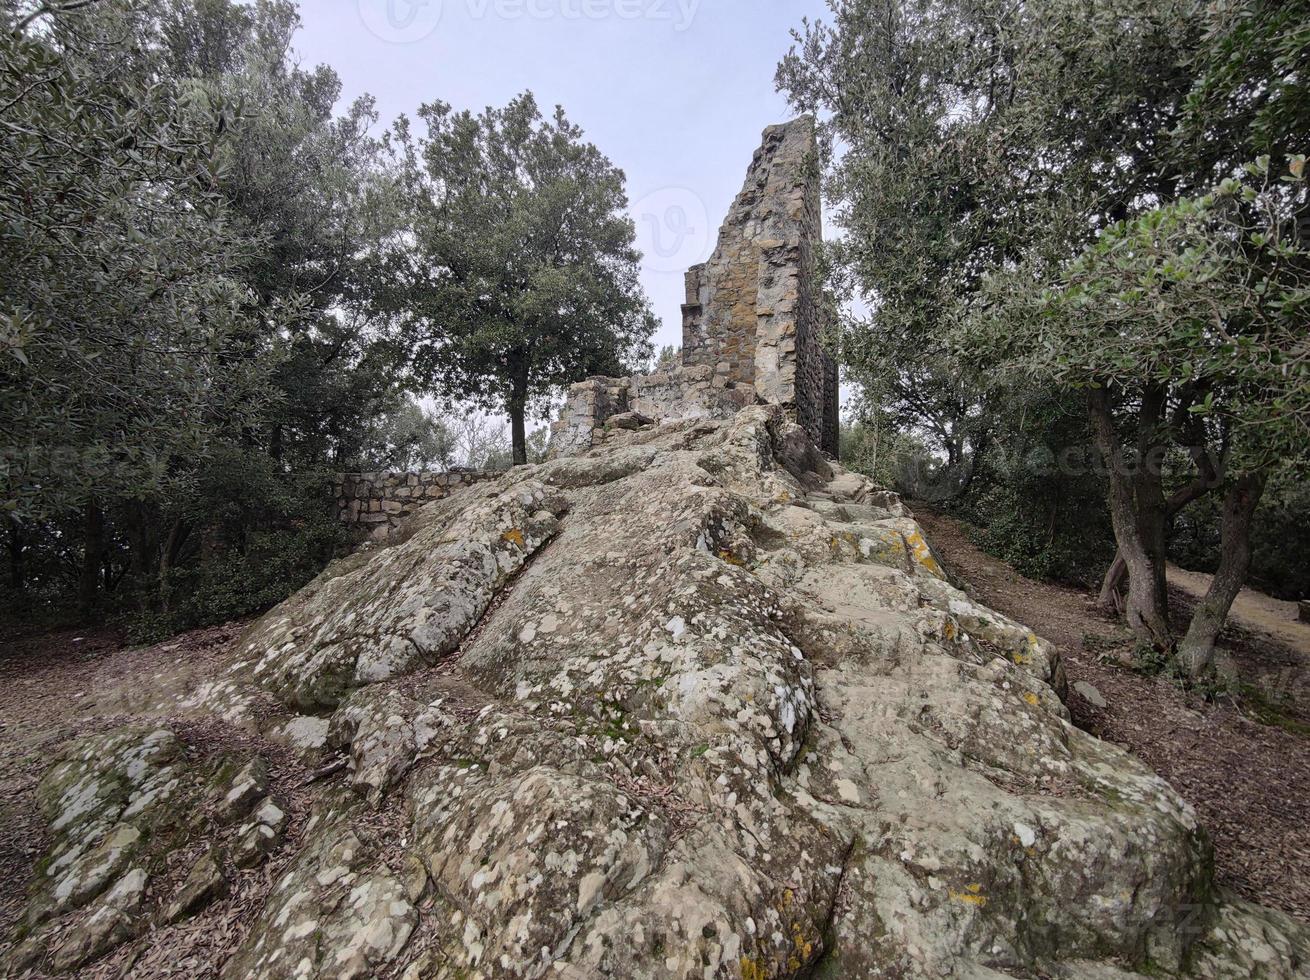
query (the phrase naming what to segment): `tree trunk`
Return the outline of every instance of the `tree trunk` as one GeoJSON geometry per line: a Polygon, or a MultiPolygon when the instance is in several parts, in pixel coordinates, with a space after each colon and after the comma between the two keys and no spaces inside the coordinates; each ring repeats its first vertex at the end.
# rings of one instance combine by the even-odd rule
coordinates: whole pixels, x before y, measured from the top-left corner
{"type": "MultiPolygon", "coordinates": [[[[1174,493],[1169,499],[1165,508],[1165,522],[1171,521],[1187,506],[1203,497],[1221,483],[1220,468],[1210,456],[1205,445],[1188,447],[1196,467],[1196,474],[1191,482],[1174,493]]],[[[1121,612],[1123,603],[1123,589],[1127,576],[1127,566],[1120,553],[1116,552],[1115,557],[1104,577],[1097,603],[1103,610],[1113,613],[1121,612]]]]}
{"type": "Polygon", "coordinates": [[[1229,489],[1225,497],[1221,528],[1221,558],[1209,589],[1196,607],[1186,635],[1179,648],[1179,659],[1189,679],[1198,680],[1213,670],[1215,644],[1234,601],[1246,581],[1251,559],[1250,533],[1254,515],[1264,489],[1264,475],[1252,474],[1241,477],[1229,489]]]}
{"type": "Polygon", "coordinates": [[[89,501],[84,510],[84,519],[83,558],[79,586],[79,608],[83,617],[89,620],[94,618],[98,598],[103,562],[104,537],[103,514],[95,501],[89,501]]]}
{"type": "Polygon", "coordinates": [[[1122,609],[1122,593],[1123,585],[1128,573],[1127,565],[1120,552],[1116,552],[1115,557],[1105,575],[1101,588],[1097,603],[1099,607],[1108,612],[1117,613],[1122,609]]]}
{"type": "Polygon", "coordinates": [[[157,534],[158,514],[152,506],[144,502],[137,502],[126,510],[129,523],[128,534],[130,542],[132,573],[139,578],[138,584],[144,586],[148,577],[153,571],[157,549],[155,539],[157,534]]]}
{"type": "Polygon", "coordinates": [[[169,580],[171,571],[175,565],[189,530],[180,518],[174,521],[162,546],[160,556],[158,586],[162,611],[166,613],[170,611],[171,587],[169,580]]]}
{"type": "Polygon", "coordinates": [[[1149,562],[1149,598],[1154,619],[1168,623],[1167,556],[1167,503],[1163,489],[1164,431],[1166,400],[1163,386],[1151,384],[1143,392],[1138,417],[1138,440],[1136,466],[1132,481],[1132,488],[1139,534],[1149,562]]]}
{"type": "Polygon", "coordinates": [[[25,580],[23,563],[24,543],[18,520],[12,518],[8,519],[9,534],[8,546],[9,558],[9,571],[8,580],[9,586],[13,591],[18,592],[24,588],[25,580]]]}
{"type": "Polygon", "coordinates": [[[521,377],[514,382],[514,389],[508,401],[508,412],[511,424],[512,454],[512,465],[519,466],[527,464],[526,426],[525,421],[527,402],[527,377],[521,377]]]}
{"type": "Polygon", "coordinates": [[[524,465],[528,462],[527,455],[525,420],[525,412],[522,406],[511,406],[512,458],[514,467],[524,465]]]}
{"type": "Polygon", "coordinates": [[[1128,625],[1139,642],[1159,650],[1172,650],[1174,643],[1167,617],[1161,609],[1158,564],[1143,551],[1125,550],[1125,559],[1128,569],[1129,580],[1125,606],[1125,617],[1128,625]]]}
{"type": "Polygon", "coordinates": [[[1129,626],[1140,643],[1163,650],[1172,649],[1173,642],[1167,618],[1163,612],[1159,590],[1161,579],[1163,556],[1152,552],[1144,541],[1131,478],[1114,425],[1108,394],[1105,389],[1095,389],[1088,394],[1089,415],[1096,441],[1107,471],[1108,499],[1115,536],[1129,575],[1129,586],[1125,614],[1129,626]]]}

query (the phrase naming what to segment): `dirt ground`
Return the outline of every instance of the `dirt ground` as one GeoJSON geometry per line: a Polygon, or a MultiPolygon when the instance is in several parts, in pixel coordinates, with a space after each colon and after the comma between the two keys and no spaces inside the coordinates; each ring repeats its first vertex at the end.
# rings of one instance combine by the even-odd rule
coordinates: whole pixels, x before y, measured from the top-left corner
{"type": "MultiPolygon", "coordinates": [[[[1237,626],[1226,631],[1220,643],[1239,676],[1254,685],[1247,695],[1223,695],[1211,702],[1182,690],[1165,676],[1148,676],[1123,668],[1108,654],[1128,641],[1121,623],[1097,611],[1091,594],[1029,579],[975,547],[966,527],[921,505],[911,505],[946,567],[975,598],[1034,629],[1061,649],[1071,686],[1068,706],[1078,726],[1135,754],[1168,780],[1193,807],[1214,841],[1219,885],[1310,922],[1310,823],[1305,810],[1310,797],[1310,726],[1304,723],[1309,705],[1300,699],[1306,683],[1305,656],[1279,642],[1281,631],[1254,631],[1269,624],[1249,613],[1277,600],[1247,592],[1237,626]],[[1079,683],[1092,685],[1107,705],[1100,709],[1075,688],[1079,683]],[[1260,682],[1281,685],[1273,692],[1257,693],[1260,682]],[[1282,698],[1278,712],[1269,711],[1268,698],[1282,698]]],[[[1195,573],[1170,574],[1174,601],[1183,611],[1192,591],[1209,583],[1195,573]]]]}
{"type": "MultiPolygon", "coordinates": [[[[1251,632],[1261,634],[1310,660],[1310,623],[1300,622],[1297,602],[1279,600],[1247,587],[1237,597],[1230,613],[1230,620],[1251,632]]],[[[1169,584],[1197,600],[1204,595],[1211,583],[1211,575],[1170,566],[1168,570],[1169,584]]]]}

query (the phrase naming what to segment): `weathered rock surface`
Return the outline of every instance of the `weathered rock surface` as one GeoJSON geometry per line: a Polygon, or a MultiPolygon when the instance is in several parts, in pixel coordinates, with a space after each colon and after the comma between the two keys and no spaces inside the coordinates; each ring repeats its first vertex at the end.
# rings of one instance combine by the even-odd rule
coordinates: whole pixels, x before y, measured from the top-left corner
{"type": "MultiPolygon", "coordinates": [[[[755,406],[726,421],[684,421],[617,431],[602,451],[519,470],[419,510],[390,545],[343,562],[249,630],[229,674],[183,703],[273,733],[309,727],[340,775],[320,783],[314,815],[286,847],[297,847],[225,968],[225,977],[836,977],[1295,978],[1310,970],[1308,930],[1287,917],[1216,896],[1205,832],[1173,789],[1128,755],[1072,727],[1061,699],[1066,680],[1056,651],[1026,628],[974,603],[951,583],[912,517],[892,495],[826,461],[780,410],[755,406]],[[283,712],[245,709],[271,692],[283,712]]],[[[88,828],[86,844],[58,843],[52,857],[103,892],[150,866],[125,838],[105,875],[91,855],[126,818],[69,771],[52,779],[52,821],[88,828]]],[[[178,762],[164,733],[144,747],[140,732],[113,751],[127,769],[135,751],[153,759],[131,785],[159,795],[178,762]]],[[[239,827],[277,822],[262,800],[252,799],[239,827]]],[[[137,935],[148,911],[123,910],[137,935]]]]}
{"type": "Polygon", "coordinates": [[[402,883],[351,829],[351,818],[358,807],[348,800],[329,795],[306,829],[306,842],[287,873],[277,882],[256,924],[237,955],[226,966],[221,976],[234,980],[275,979],[295,977],[367,978],[400,955],[417,922],[417,911],[410,902],[402,883]]]}
{"type": "Polygon", "coordinates": [[[130,726],[72,741],[38,786],[38,796],[51,831],[52,845],[40,863],[25,920],[6,966],[12,971],[47,965],[58,973],[76,968],[148,929],[152,917],[146,891],[154,890],[155,919],[171,922],[197,910],[223,892],[224,874],[212,851],[196,864],[174,895],[161,891],[155,879],[165,877],[172,857],[204,841],[221,839],[230,820],[247,818],[255,801],[251,786],[267,793],[267,768],[262,759],[228,755],[190,760],[185,745],[169,729],[130,726]]]}

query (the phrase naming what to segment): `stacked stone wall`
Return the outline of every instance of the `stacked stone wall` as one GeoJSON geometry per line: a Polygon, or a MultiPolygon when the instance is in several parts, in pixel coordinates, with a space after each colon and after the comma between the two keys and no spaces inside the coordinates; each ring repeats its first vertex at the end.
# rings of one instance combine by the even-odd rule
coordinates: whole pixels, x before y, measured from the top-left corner
{"type": "Polygon", "coordinates": [[[457,489],[499,475],[468,470],[444,472],[383,472],[339,474],[334,487],[338,520],[373,540],[385,540],[405,518],[424,505],[448,496],[457,489]]]}
{"type": "Polygon", "coordinates": [[[615,427],[609,423],[618,417],[632,415],[651,420],[670,419],[721,418],[734,414],[754,402],[753,392],[739,385],[733,385],[707,365],[697,365],[628,378],[593,378],[571,386],[561,418],[553,425],[550,452],[555,457],[576,454],[604,443],[615,427]]]}

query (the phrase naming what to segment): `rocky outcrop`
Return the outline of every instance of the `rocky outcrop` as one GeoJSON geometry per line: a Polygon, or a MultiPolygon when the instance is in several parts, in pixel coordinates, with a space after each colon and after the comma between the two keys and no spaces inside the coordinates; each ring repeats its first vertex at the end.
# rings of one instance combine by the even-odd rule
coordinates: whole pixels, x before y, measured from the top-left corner
{"type": "Polygon", "coordinates": [[[69,972],[150,929],[152,921],[173,922],[199,910],[224,892],[226,877],[217,845],[232,836],[229,823],[247,818],[262,799],[261,814],[278,808],[267,796],[266,781],[250,792],[266,770],[263,761],[227,754],[207,759],[189,758],[184,744],[168,729],[131,726],[73,741],[43,779],[37,791],[53,837],[51,847],[38,866],[34,890],[7,964],[11,975],[45,965],[55,972],[69,972]],[[173,894],[172,867],[208,842],[209,847],[173,894]]]}
{"type": "MultiPolygon", "coordinates": [[[[250,628],[227,675],[185,703],[271,735],[313,717],[324,721],[314,813],[278,853],[289,856],[226,962],[224,977],[830,977],[1294,978],[1307,974],[1310,944],[1304,925],[1215,894],[1207,839],[1188,804],[1140,762],[1072,726],[1060,697],[1066,682],[1056,650],[1023,626],[978,605],[953,584],[912,516],[894,496],[829,462],[781,407],[750,406],[732,418],[617,427],[602,450],[521,469],[418,511],[389,546],[355,555],[250,628]]],[[[96,828],[61,868],[77,862],[79,882],[102,862],[85,858],[128,819],[124,800],[198,771],[140,732],[109,753],[137,788],[102,812],[70,775],[52,776],[52,823],[96,828]],[[134,769],[135,750],[154,761],[134,769]]],[[[123,840],[92,891],[107,895],[105,941],[148,944],[154,896],[133,907],[134,869],[153,874],[145,852],[123,840]]],[[[217,880],[204,868],[171,891],[179,907],[217,880]]],[[[251,781],[245,760],[233,761],[222,800],[251,781]]],[[[190,847],[243,825],[197,826],[190,847]]],[[[241,820],[260,822],[260,801],[241,820]]]]}

